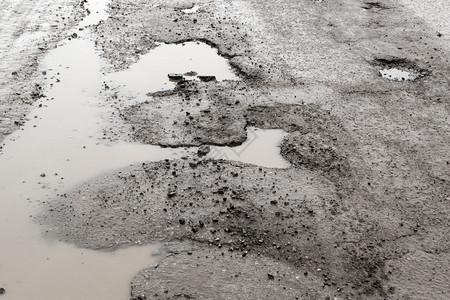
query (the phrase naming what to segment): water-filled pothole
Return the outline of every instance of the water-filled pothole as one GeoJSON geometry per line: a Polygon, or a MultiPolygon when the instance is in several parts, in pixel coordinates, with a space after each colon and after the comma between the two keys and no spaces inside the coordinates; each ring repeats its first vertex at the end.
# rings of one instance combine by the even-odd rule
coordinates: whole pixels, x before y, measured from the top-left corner
{"type": "Polygon", "coordinates": [[[160,44],[159,46],[140,58],[139,61],[132,65],[127,69],[123,71],[111,74],[107,77],[109,85],[115,86],[119,86],[121,93],[125,91],[135,94],[139,93],[144,94],[157,91],[173,89],[177,81],[182,79],[191,80],[205,80],[209,76],[214,76],[216,81],[231,80],[239,80],[238,76],[234,74],[226,58],[221,57],[216,49],[202,42],[188,42],[180,44],[160,44]]]}
{"type": "Polygon", "coordinates": [[[132,163],[148,160],[155,161],[167,158],[178,158],[187,154],[182,150],[161,148],[156,146],[120,143],[110,146],[100,144],[101,130],[105,124],[101,117],[101,111],[98,94],[102,87],[102,79],[100,69],[101,62],[95,52],[92,42],[80,40],[73,40],[54,50],[46,57],[42,71],[46,71],[47,97],[29,114],[29,121],[19,130],[8,137],[0,156],[0,203],[2,208],[0,212],[0,270],[0,283],[7,291],[1,298],[9,299],[126,299],[129,294],[129,281],[140,269],[153,263],[158,259],[150,255],[159,245],[129,248],[110,253],[86,250],[62,243],[46,241],[31,220],[40,203],[81,183],[104,172],[127,166],[132,163]]]}
{"type": "MultiPolygon", "coordinates": [[[[42,239],[41,234],[31,218],[43,202],[105,172],[114,170],[136,162],[178,158],[193,153],[196,149],[174,149],[155,146],[120,142],[109,146],[102,144],[102,129],[107,126],[99,93],[104,89],[105,78],[102,74],[102,62],[96,53],[93,42],[80,39],[63,42],[46,56],[42,68],[46,81],[45,96],[30,114],[26,123],[21,129],[8,137],[0,155],[0,203],[2,208],[0,212],[0,285],[8,290],[2,299],[125,299],[129,296],[129,281],[138,271],[160,259],[150,254],[160,245],[132,247],[112,252],[103,252],[81,249],[71,245],[42,239]]],[[[123,72],[111,74],[110,80],[117,80],[132,92],[148,92],[171,88],[175,84],[168,80],[168,73],[181,72],[187,76],[195,77],[193,70],[199,74],[216,76],[217,80],[238,80],[231,70],[226,60],[217,55],[217,51],[204,43],[187,43],[183,45],[162,45],[143,58],[143,62],[123,72]]],[[[212,154],[218,151],[224,158],[266,166],[285,167],[289,165],[281,158],[277,145],[284,134],[278,131],[259,131],[249,128],[248,141],[238,148],[213,148],[212,154]]]]}
{"type": "Polygon", "coordinates": [[[247,140],[242,145],[235,147],[226,147],[212,146],[210,151],[206,156],[206,158],[231,160],[258,165],[260,166],[276,168],[286,168],[290,166],[290,163],[285,160],[281,155],[279,146],[287,133],[282,130],[276,129],[265,130],[251,127],[247,128],[247,140]]]}
{"type": "Polygon", "coordinates": [[[395,68],[390,68],[388,69],[384,69],[379,71],[382,77],[390,80],[397,81],[413,81],[420,77],[422,75],[414,71],[404,70],[399,69],[395,68]]]}
{"type": "MultiPolygon", "coordinates": [[[[129,280],[139,269],[156,261],[150,254],[158,245],[123,249],[113,254],[80,249],[63,243],[51,243],[41,239],[38,229],[34,227],[28,216],[33,214],[39,203],[78,184],[104,172],[122,167],[135,162],[177,158],[186,155],[186,151],[147,145],[124,143],[106,146],[99,143],[101,130],[105,124],[102,120],[98,93],[102,89],[101,62],[96,53],[92,42],[81,40],[72,40],[52,51],[44,62],[47,84],[47,96],[30,115],[29,120],[21,130],[10,136],[0,157],[2,206],[0,213],[1,259],[0,282],[8,291],[4,299],[47,299],[51,298],[70,299],[125,299],[129,289],[129,280]]],[[[250,132],[248,142],[238,148],[217,148],[230,159],[257,164],[253,158],[255,150],[247,144],[257,145],[260,140],[266,140],[262,131],[259,140],[250,132]]],[[[280,156],[276,145],[281,134],[276,132],[275,143],[263,145],[262,149],[271,150],[276,157],[280,156]]],[[[217,76],[224,78],[231,75],[218,72],[217,76]]],[[[259,161],[263,165],[272,160],[266,158],[259,161]]],[[[284,161],[279,163],[271,166],[286,166],[284,161]]],[[[159,74],[167,76],[165,71],[159,74]]],[[[162,88],[156,87],[144,91],[162,88]]]]}
{"type": "Polygon", "coordinates": [[[383,58],[376,58],[370,63],[378,68],[379,68],[379,74],[384,78],[394,81],[413,81],[422,77],[427,76],[430,72],[427,70],[420,67],[417,62],[412,61],[405,58],[391,57],[387,57],[383,58]]]}

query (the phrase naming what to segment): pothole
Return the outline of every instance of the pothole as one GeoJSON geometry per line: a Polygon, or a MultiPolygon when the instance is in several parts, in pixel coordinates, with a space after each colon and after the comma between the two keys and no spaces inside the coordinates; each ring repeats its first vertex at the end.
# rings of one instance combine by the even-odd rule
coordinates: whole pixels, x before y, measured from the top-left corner
{"type": "Polygon", "coordinates": [[[180,44],[159,44],[159,46],[140,58],[139,61],[132,65],[127,69],[123,71],[111,74],[107,78],[110,85],[119,87],[119,91],[135,94],[143,94],[165,90],[173,89],[178,81],[185,80],[197,80],[208,81],[215,80],[219,81],[228,80],[239,80],[239,78],[233,71],[226,58],[220,56],[216,49],[202,42],[188,42],[180,44]]]}
{"type": "MultiPolygon", "coordinates": [[[[20,130],[7,137],[0,156],[0,192],[1,196],[0,225],[0,260],[0,283],[7,291],[2,299],[126,299],[129,294],[129,280],[142,268],[154,263],[161,258],[150,255],[159,245],[132,247],[113,252],[104,252],[81,249],[68,244],[43,239],[32,218],[43,202],[65,192],[77,185],[101,174],[138,162],[180,158],[193,153],[196,149],[176,149],[133,143],[117,143],[109,146],[102,144],[102,130],[108,122],[102,118],[103,108],[99,94],[103,92],[105,78],[102,74],[102,62],[96,52],[93,42],[81,39],[64,42],[46,56],[41,70],[45,75],[46,86],[43,90],[45,95],[28,116],[28,120],[20,130]]],[[[172,85],[167,76],[170,72],[183,72],[184,76],[196,77],[200,74],[214,76],[219,80],[237,80],[225,59],[218,56],[216,50],[203,43],[187,43],[183,45],[162,45],[152,53],[140,64],[129,70],[110,76],[123,80],[127,88],[145,92],[168,88],[172,85]]],[[[249,129],[249,140],[241,146],[233,148],[213,148],[214,152],[222,153],[222,158],[275,167],[289,166],[282,160],[278,144],[284,133],[249,129]]],[[[134,244],[139,245],[141,241],[135,240],[134,244]]]]}
{"type": "Polygon", "coordinates": [[[283,139],[288,135],[285,131],[277,129],[264,130],[252,127],[247,127],[247,140],[242,145],[235,147],[229,147],[211,146],[210,152],[206,154],[206,158],[231,160],[245,163],[254,164],[259,166],[275,168],[288,168],[291,164],[283,158],[280,153],[280,145],[283,139]]]}
{"type": "Polygon", "coordinates": [[[6,138],[0,157],[0,204],[0,254],[0,283],[7,291],[1,299],[127,299],[129,295],[129,281],[140,269],[156,262],[160,258],[150,255],[159,245],[133,247],[110,253],[81,249],[71,245],[43,239],[39,230],[30,217],[35,214],[41,203],[60,194],[80,183],[106,172],[145,160],[156,161],[168,158],[180,158],[187,153],[182,149],[163,149],[156,146],[120,143],[109,146],[101,144],[101,130],[106,123],[101,116],[100,100],[98,95],[102,88],[101,63],[92,42],[83,40],[72,40],[51,51],[45,59],[42,69],[46,77],[45,97],[38,102],[22,128],[6,138]]]}
{"type": "Polygon", "coordinates": [[[394,81],[413,81],[425,76],[426,76],[430,73],[429,71],[419,67],[416,63],[407,59],[403,58],[391,57],[386,58],[377,58],[370,63],[379,68],[380,68],[379,73],[382,77],[394,81]]]}
{"type": "Polygon", "coordinates": [[[395,68],[391,68],[389,69],[384,69],[379,71],[382,77],[390,80],[397,81],[413,81],[422,76],[422,75],[416,72],[407,70],[402,70],[395,68]]]}

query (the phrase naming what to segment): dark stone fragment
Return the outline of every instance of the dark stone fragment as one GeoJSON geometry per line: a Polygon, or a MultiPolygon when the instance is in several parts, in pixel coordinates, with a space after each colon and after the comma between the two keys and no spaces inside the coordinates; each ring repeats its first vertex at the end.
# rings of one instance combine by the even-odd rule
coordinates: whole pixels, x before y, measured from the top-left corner
{"type": "Polygon", "coordinates": [[[216,81],[216,77],[214,76],[197,76],[198,79],[204,82],[207,82],[216,81]]]}
{"type": "Polygon", "coordinates": [[[211,151],[210,146],[204,145],[202,146],[200,146],[197,152],[197,154],[200,158],[201,157],[205,156],[211,151]]]}
{"type": "Polygon", "coordinates": [[[198,74],[198,73],[194,71],[192,71],[184,73],[184,76],[197,76],[198,74]]]}
{"type": "Polygon", "coordinates": [[[183,76],[182,74],[174,73],[170,73],[169,75],[168,73],[169,80],[174,81],[179,81],[183,80],[183,76]]]}
{"type": "Polygon", "coordinates": [[[168,195],[169,198],[171,198],[175,196],[176,195],[176,191],[174,190],[169,190],[167,195],[168,195]]]}

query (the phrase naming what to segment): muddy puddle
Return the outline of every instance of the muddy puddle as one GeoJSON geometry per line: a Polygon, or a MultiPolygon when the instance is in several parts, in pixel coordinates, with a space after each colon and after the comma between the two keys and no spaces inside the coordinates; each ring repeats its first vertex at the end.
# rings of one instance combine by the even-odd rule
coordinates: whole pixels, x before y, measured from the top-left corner
{"type": "Polygon", "coordinates": [[[108,75],[107,80],[108,85],[119,87],[121,93],[126,92],[131,93],[136,96],[140,95],[145,95],[146,93],[172,89],[176,86],[176,80],[170,80],[169,75],[173,76],[177,75],[187,80],[198,80],[204,76],[214,76],[218,81],[229,80],[239,80],[238,76],[234,74],[227,60],[219,55],[217,49],[201,42],[188,42],[181,44],[161,44],[147,54],[142,56],[138,61],[127,69],[123,71],[108,75]]]}
{"type": "Polygon", "coordinates": [[[253,164],[265,167],[276,168],[288,168],[291,164],[281,156],[279,146],[287,133],[282,130],[270,129],[272,130],[266,130],[250,127],[247,130],[247,140],[242,145],[235,147],[224,147],[212,146],[210,151],[205,158],[230,160],[253,164]]]}
{"type": "Polygon", "coordinates": [[[36,105],[24,127],[7,138],[0,159],[0,192],[1,196],[0,225],[0,286],[7,290],[1,299],[127,299],[129,295],[129,281],[141,269],[157,261],[158,257],[153,257],[152,253],[160,245],[150,245],[142,247],[133,247],[109,253],[80,249],[70,245],[42,239],[41,233],[32,220],[32,215],[37,211],[40,203],[56,196],[80,183],[106,172],[140,161],[148,160],[155,161],[167,158],[179,158],[186,154],[184,150],[164,149],[156,146],[120,143],[109,146],[101,144],[101,130],[105,125],[97,95],[102,86],[100,67],[101,63],[90,41],[74,40],[61,45],[47,56],[43,64],[42,71],[46,72],[46,98],[36,105]]]}
{"type": "MultiPolygon", "coordinates": [[[[157,262],[162,256],[153,254],[161,246],[157,244],[131,247],[110,252],[82,249],[60,242],[43,239],[41,230],[33,221],[33,215],[37,213],[43,203],[97,176],[138,162],[180,158],[189,155],[195,155],[196,149],[174,149],[142,144],[120,142],[107,145],[102,142],[102,130],[108,126],[108,119],[104,104],[99,96],[106,80],[118,84],[121,89],[138,94],[173,88],[176,84],[169,80],[168,73],[187,73],[191,80],[199,80],[192,74],[215,76],[217,80],[240,80],[233,73],[226,60],[218,55],[216,50],[205,44],[196,42],[174,45],[161,44],[126,71],[103,75],[103,63],[96,51],[93,42],[79,38],[62,42],[48,54],[41,65],[45,83],[43,90],[46,96],[39,101],[22,128],[6,138],[0,156],[0,254],[0,287],[7,289],[1,299],[68,299],[129,299],[130,279],[142,269],[157,262]]],[[[283,131],[248,128],[248,141],[236,148],[214,147],[208,157],[229,159],[271,167],[289,167],[288,163],[282,159],[278,145],[284,136],[283,131]]],[[[92,25],[107,17],[105,8],[109,1],[88,2],[86,6],[91,12],[80,25],[85,26],[92,25]]]]}

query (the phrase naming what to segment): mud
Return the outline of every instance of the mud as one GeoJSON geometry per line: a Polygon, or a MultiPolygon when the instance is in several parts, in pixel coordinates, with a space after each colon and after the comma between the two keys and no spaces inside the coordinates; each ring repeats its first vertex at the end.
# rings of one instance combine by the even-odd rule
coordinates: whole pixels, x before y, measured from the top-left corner
{"type": "Polygon", "coordinates": [[[225,298],[279,299],[450,299],[448,263],[449,259],[450,148],[449,95],[450,72],[448,42],[427,20],[416,16],[416,5],[404,5],[407,1],[231,1],[157,1],[153,2],[113,0],[108,8],[109,17],[93,27],[92,38],[100,55],[111,64],[104,72],[119,72],[131,67],[160,43],[175,44],[197,41],[213,46],[228,61],[239,81],[180,81],[171,90],[123,94],[120,87],[106,87],[100,96],[111,109],[111,126],[104,129],[104,138],[113,141],[131,141],[169,147],[204,146],[238,146],[248,139],[247,128],[283,129],[287,134],[280,146],[280,153],[291,166],[277,169],[228,160],[201,159],[193,156],[156,162],[143,162],[87,182],[47,203],[36,221],[48,230],[45,236],[92,249],[115,249],[137,244],[164,241],[169,254],[157,265],[142,270],[132,281],[132,299],[225,298]],[[380,71],[395,69],[413,74],[413,80],[388,80],[380,71]]]}
{"type": "Polygon", "coordinates": [[[178,297],[206,299],[212,298],[219,299],[239,298],[250,299],[324,299],[332,293],[328,287],[318,290],[312,288],[320,284],[321,278],[307,273],[299,273],[297,269],[292,267],[281,261],[275,261],[253,253],[247,253],[244,260],[241,253],[230,252],[225,249],[207,248],[194,244],[183,243],[167,245],[172,250],[172,255],[163,260],[160,264],[148,268],[139,273],[132,282],[132,299],[142,299],[145,294],[150,298],[161,299],[173,299],[178,297]],[[199,269],[198,273],[192,275],[192,268],[199,269]],[[189,283],[182,279],[186,276],[190,278],[189,283]],[[174,268],[178,270],[175,275],[170,270],[174,268]]]}
{"type": "Polygon", "coordinates": [[[127,107],[120,112],[125,124],[129,125],[133,134],[133,139],[145,143],[156,144],[173,147],[186,146],[198,146],[204,144],[224,145],[235,146],[243,143],[246,139],[246,123],[239,105],[239,97],[245,97],[244,93],[235,96],[232,90],[239,89],[239,83],[218,83],[182,82],[170,93],[150,95],[149,99],[143,103],[127,107]]]}

